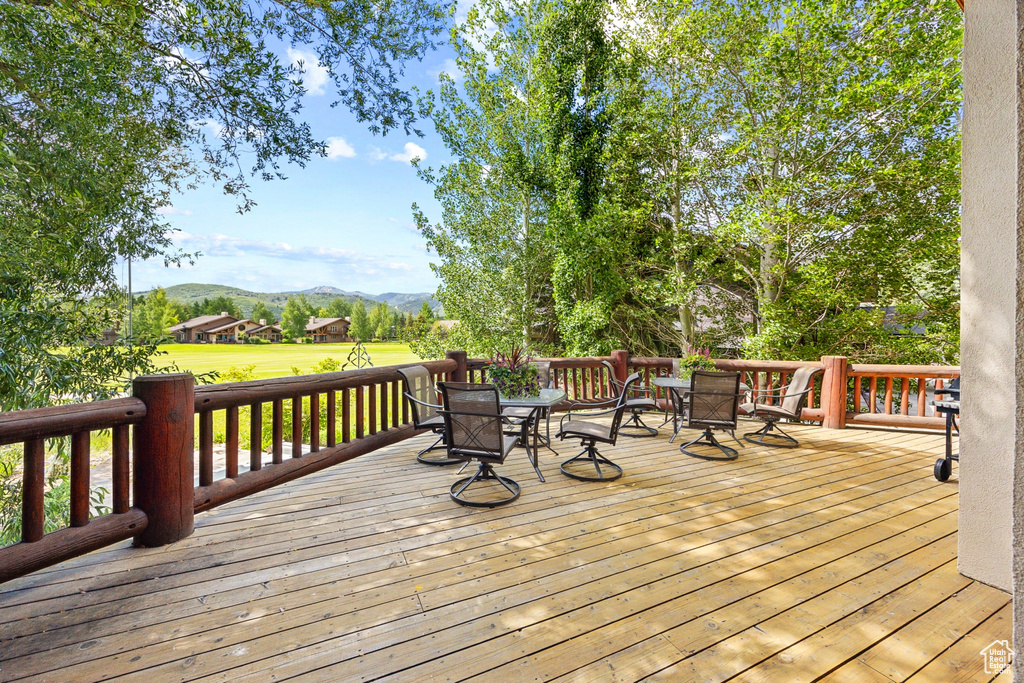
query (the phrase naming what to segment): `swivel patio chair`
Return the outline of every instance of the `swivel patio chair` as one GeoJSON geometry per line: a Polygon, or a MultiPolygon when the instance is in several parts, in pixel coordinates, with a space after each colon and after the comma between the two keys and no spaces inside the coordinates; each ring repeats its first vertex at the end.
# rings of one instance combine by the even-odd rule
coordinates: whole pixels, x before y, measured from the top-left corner
{"type": "Polygon", "coordinates": [[[458,461],[447,458],[433,458],[425,457],[426,453],[445,448],[445,421],[439,411],[442,406],[437,403],[437,394],[429,371],[424,366],[405,367],[397,370],[402,375],[405,388],[404,395],[410,403],[413,424],[416,429],[428,429],[439,436],[434,443],[417,453],[417,459],[420,463],[432,465],[446,465],[457,464],[458,461]]]}
{"type": "Polygon", "coordinates": [[[563,440],[567,437],[580,438],[583,451],[560,464],[562,473],[572,478],[585,481],[610,481],[621,477],[623,472],[621,467],[604,457],[597,449],[597,442],[615,445],[623,415],[628,406],[628,396],[634,384],[639,381],[639,373],[632,373],[623,385],[623,390],[617,398],[597,404],[591,403],[570,405],[568,413],[562,417],[556,436],[563,440]],[[581,419],[574,419],[572,409],[577,408],[592,409],[604,405],[614,405],[610,409],[587,413],[586,417],[590,418],[605,415],[611,415],[611,421],[607,424],[581,419]],[[572,466],[578,462],[588,466],[581,472],[572,466]],[[594,474],[587,471],[592,465],[594,474]]]}
{"type": "MultiPolygon", "coordinates": [[[[546,407],[538,409],[522,407],[510,407],[504,409],[502,415],[512,423],[521,427],[523,445],[525,445],[525,439],[526,429],[530,426],[524,422],[528,420],[536,413],[536,419],[543,419],[547,422],[545,436],[540,438],[540,442],[550,450],[550,409],[546,407]]],[[[550,368],[550,361],[541,361],[533,363],[536,370],[538,384],[542,388],[550,388],[552,384],[550,368]]]]}
{"type": "Polygon", "coordinates": [[[687,405],[686,428],[702,429],[703,433],[697,438],[680,446],[680,451],[690,456],[708,460],[732,460],[738,457],[738,451],[724,445],[717,440],[713,431],[720,430],[728,432],[737,443],[742,446],[735,436],[740,398],[740,372],[715,372],[694,370],[691,377],[691,387],[687,394],[687,405]],[[721,454],[693,451],[692,447],[701,445],[713,447],[721,454]]]}
{"type": "Polygon", "coordinates": [[[518,441],[518,436],[509,436],[504,433],[506,422],[502,416],[498,391],[493,385],[466,383],[444,382],[439,384],[443,399],[442,415],[445,423],[448,458],[468,462],[475,460],[479,462],[478,470],[471,476],[459,479],[450,486],[450,495],[458,504],[474,507],[494,507],[510,503],[520,496],[520,486],[514,480],[498,475],[492,467],[503,463],[518,441]],[[497,482],[508,494],[494,498],[494,486],[487,486],[488,481],[497,482]],[[474,493],[485,490],[484,497],[468,498],[469,488],[475,484],[481,484],[474,493]]]}
{"type": "Polygon", "coordinates": [[[657,402],[649,396],[649,392],[641,386],[632,387],[627,391],[624,383],[615,379],[615,369],[609,361],[600,361],[608,373],[610,390],[614,399],[624,395],[626,399],[626,408],[631,414],[629,419],[621,425],[622,435],[630,437],[650,437],[658,435],[658,430],[645,424],[641,416],[644,412],[657,409],[657,402]]]}
{"type": "Polygon", "coordinates": [[[794,422],[800,421],[801,413],[810,392],[810,383],[813,377],[823,370],[819,368],[801,367],[795,371],[789,384],[772,390],[759,390],[753,401],[740,406],[740,410],[765,423],[762,428],[744,436],[747,441],[760,445],[782,448],[796,448],[800,443],[778,426],[779,420],[784,419],[794,422]],[[769,405],[768,400],[777,405],[769,405]]]}

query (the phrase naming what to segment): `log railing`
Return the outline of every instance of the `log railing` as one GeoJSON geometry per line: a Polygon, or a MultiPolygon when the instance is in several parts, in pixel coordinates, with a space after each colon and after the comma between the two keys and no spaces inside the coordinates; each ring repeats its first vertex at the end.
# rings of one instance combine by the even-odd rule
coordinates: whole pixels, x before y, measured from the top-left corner
{"type": "MultiPolygon", "coordinates": [[[[416,435],[401,387],[400,365],[344,372],[217,385],[195,388],[191,374],[145,376],[135,379],[131,398],[13,412],[0,415],[0,445],[24,444],[22,541],[0,549],[0,583],[131,537],[138,546],[159,546],[185,538],[193,532],[194,514],[345,461],[416,435]],[[45,534],[45,462],[47,442],[70,436],[71,526],[45,534]],[[113,507],[111,514],[90,518],[90,454],[91,432],[111,430],[113,507]],[[214,430],[220,412],[224,418],[224,469],[219,477],[214,470],[214,430]],[[240,431],[248,427],[248,471],[239,471],[240,431]],[[198,439],[198,486],[193,480],[198,439]],[[264,462],[264,442],[269,444],[269,462],[264,462]],[[264,438],[264,414],[270,435],[264,438]],[[129,445],[129,425],[135,429],[129,445]]],[[[465,353],[452,352],[449,359],[423,363],[436,379],[465,379],[465,353]]]]}
{"type": "MultiPolygon", "coordinates": [[[[22,542],[0,549],[0,583],[130,537],[139,546],[156,546],[180,540],[192,534],[195,514],[415,436],[397,365],[344,372],[217,385],[195,388],[190,374],[139,377],[129,398],[0,414],[0,445],[24,444],[22,542]],[[70,445],[70,526],[45,534],[45,474],[47,445],[66,438],[70,445]],[[90,461],[91,433],[110,430],[112,463],[112,513],[90,519],[90,461]],[[215,443],[224,443],[223,471],[215,471],[215,443]],[[244,445],[248,450],[248,462],[240,461],[244,445]],[[198,456],[198,484],[193,477],[198,456]]],[[[852,365],[843,357],[823,357],[820,362],[717,360],[717,369],[741,372],[744,383],[756,394],[787,385],[795,371],[802,366],[821,368],[802,418],[838,429],[848,425],[941,428],[943,421],[928,413],[934,389],[960,374],[957,367],[940,366],[852,365]]],[[[553,384],[567,392],[566,404],[603,401],[612,395],[604,359],[611,363],[616,379],[623,381],[629,372],[640,372],[643,388],[666,405],[666,397],[650,380],[671,373],[672,359],[635,357],[617,350],[608,357],[550,359],[553,384]]],[[[486,381],[485,359],[467,359],[465,352],[451,351],[445,360],[423,363],[437,380],[486,381]]]]}

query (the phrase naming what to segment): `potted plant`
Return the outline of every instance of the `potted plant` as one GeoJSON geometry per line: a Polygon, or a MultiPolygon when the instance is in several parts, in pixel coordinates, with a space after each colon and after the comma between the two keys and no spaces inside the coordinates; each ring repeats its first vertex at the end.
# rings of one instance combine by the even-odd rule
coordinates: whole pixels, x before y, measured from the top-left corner
{"type": "Polygon", "coordinates": [[[678,378],[685,380],[691,377],[693,370],[698,370],[711,371],[715,370],[715,364],[711,357],[710,349],[689,347],[686,355],[679,360],[678,378]]]}
{"type": "Polygon", "coordinates": [[[514,346],[508,354],[496,352],[494,357],[490,360],[486,368],[489,381],[496,386],[500,394],[505,397],[524,396],[537,396],[540,392],[536,368],[530,363],[531,359],[521,346],[514,346]]]}

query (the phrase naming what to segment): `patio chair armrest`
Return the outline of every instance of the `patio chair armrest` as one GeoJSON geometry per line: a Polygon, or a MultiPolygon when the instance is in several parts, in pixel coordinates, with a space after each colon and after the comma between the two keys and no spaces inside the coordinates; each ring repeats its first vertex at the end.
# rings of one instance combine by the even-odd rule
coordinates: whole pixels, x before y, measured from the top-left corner
{"type": "MultiPolygon", "coordinates": [[[[753,403],[756,404],[766,401],[771,398],[779,397],[784,398],[806,395],[812,391],[810,387],[802,391],[796,392],[786,392],[785,396],[781,396],[781,392],[788,387],[780,387],[779,389],[771,390],[750,390],[754,395],[753,403]]],[[[743,395],[748,392],[740,392],[743,395]]]]}
{"type": "MultiPolygon", "coordinates": [[[[588,410],[585,414],[589,417],[594,417],[616,413],[618,407],[611,409],[593,412],[588,410]]],[[[566,412],[559,421],[559,431],[561,431],[562,427],[567,419],[571,419],[573,416],[573,412],[566,412]]]]}
{"type": "Polygon", "coordinates": [[[617,406],[619,399],[617,398],[609,398],[609,399],[597,402],[585,403],[578,402],[569,404],[565,412],[572,412],[578,409],[584,409],[588,410],[593,408],[605,406],[617,406]]]}
{"type": "Polygon", "coordinates": [[[415,398],[408,392],[403,392],[403,395],[409,400],[414,403],[422,406],[427,407],[433,408],[439,411],[444,407],[440,404],[434,404],[422,401],[415,398]]]}
{"type": "Polygon", "coordinates": [[[446,410],[442,408],[437,411],[443,415],[460,416],[466,416],[483,417],[495,419],[499,419],[504,423],[506,418],[507,417],[499,413],[479,412],[457,411],[446,410]]]}

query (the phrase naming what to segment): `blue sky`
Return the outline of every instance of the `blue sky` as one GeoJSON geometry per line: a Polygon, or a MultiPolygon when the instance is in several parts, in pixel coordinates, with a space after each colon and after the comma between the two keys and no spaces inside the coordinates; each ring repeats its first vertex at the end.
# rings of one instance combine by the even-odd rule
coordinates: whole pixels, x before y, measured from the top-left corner
{"type": "MultiPolygon", "coordinates": [[[[228,285],[258,291],[289,291],[324,285],[376,294],[384,292],[433,292],[437,286],[424,240],[413,227],[411,204],[416,201],[432,221],[438,221],[441,212],[429,186],[418,178],[409,158],[420,155],[423,165],[436,166],[449,158],[429,120],[419,122],[424,138],[393,131],[384,137],[371,135],[342,105],[332,109],[332,84],[319,73],[312,53],[300,54],[290,51],[292,61],[302,58],[306,66],[303,118],[310,123],[314,136],[327,141],[329,158],[316,157],[305,167],[283,166],[287,179],[268,182],[253,178],[251,196],[258,204],[244,216],[237,213],[235,200],[210,184],[177,197],[166,213],[167,222],[178,231],[173,241],[185,251],[202,253],[194,266],[165,268],[161,259],[133,264],[133,291],[191,282],[228,285]]],[[[439,72],[451,68],[450,52],[443,47],[406,67],[408,81],[424,90],[436,86],[439,72]]]]}

